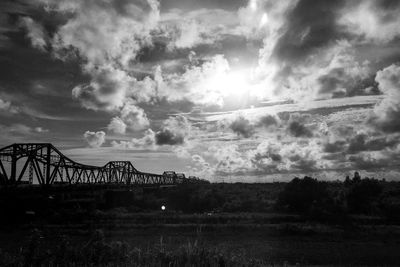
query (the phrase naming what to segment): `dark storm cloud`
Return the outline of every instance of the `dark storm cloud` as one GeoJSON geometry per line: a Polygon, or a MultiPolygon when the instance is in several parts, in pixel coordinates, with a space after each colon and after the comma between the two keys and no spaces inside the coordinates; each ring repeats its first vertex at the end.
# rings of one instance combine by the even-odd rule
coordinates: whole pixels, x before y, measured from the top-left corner
{"type": "Polygon", "coordinates": [[[340,141],[330,142],[326,143],[324,146],[324,151],[328,153],[332,153],[343,152],[345,149],[347,142],[343,140],[338,140],[340,141]]]}
{"type": "Polygon", "coordinates": [[[386,170],[389,166],[392,167],[393,163],[392,159],[388,158],[376,158],[371,156],[367,154],[361,154],[359,155],[353,155],[348,158],[348,161],[352,163],[354,168],[356,169],[365,170],[379,170],[381,169],[386,170]]]}
{"type": "Polygon", "coordinates": [[[292,168],[307,172],[314,171],[318,170],[317,163],[318,163],[316,159],[307,159],[299,157],[297,158],[292,158],[291,160],[293,163],[292,168]]]}
{"type": "Polygon", "coordinates": [[[267,128],[272,126],[276,126],[278,125],[278,121],[276,116],[271,115],[268,115],[261,117],[258,124],[261,126],[265,127],[267,128]]]}
{"type": "Polygon", "coordinates": [[[312,131],[299,121],[291,121],[288,126],[287,129],[290,134],[295,137],[305,137],[309,138],[313,136],[313,135],[312,131]]]}
{"type": "Polygon", "coordinates": [[[289,123],[288,130],[290,134],[296,137],[312,137],[313,135],[313,134],[310,129],[308,129],[305,125],[300,122],[296,121],[293,121],[289,123]]]}
{"type": "Polygon", "coordinates": [[[159,145],[176,145],[183,144],[184,142],[184,136],[179,133],[173,132],[171,130],[167,129],[163,129],[163,130],[157,132],[155,135],[156,144],[159,145]]]}
{"type": "Polygon", "coordinates": [[[244,116],[238,116],[229,126],[233,132],[237,134],[246,138],[247,138],[251,137],[254,133],[254,127],[249,120],[243,117],[244,116]]]}
{"type": "Polygon", "coordinates": [[[350,139],[349,142],[348,153],[353,154],[357,153],[361,151],[379,151],[384,149],[388,147],[392,147],[399,143],[399,141],[394,139],[383,136],[384,137],[374,137],[370,138],[367,134],[358,134],[350,139]]]}
{"type": "Polygon", "coordinates": [[[351,76],[347,73],[345,67],[331,69],[328,73],[323,75],[318,78],[318,80],[320,87],[319,93],[323,94],[326,93],[332,93],[332,97],[341,97],[359,95],[366,94],[365,88],[371,87],[371,93],[377,94],[377,91],[373,89],[376,85],[372,77],[365,76],[362,74],[358,74],[351,76]]]}
{"type": "Polygon", "coordinates": [[[164,120],[161,126],[161,129],[155,133],[155,143],[158,145],[180,145],[184,143],[185,139],[188,134],[190,130],[190,125],[188,121],[185,117],[179,116],[174,117],[169,117],[168,119],[164,120]]]}
{"type": "Polygon", "coordinates": [[[389,22],[397,19],[398,15],[398,12],[400,8],[400,2],[396,0],[378,0],[374,2],[376,6],[376,7],[382,11],[383,11],[381,14],[381,20],[384,22],[389,22]]]}
{"type": "Polygon", "coordinates": [[[336,20],[337,15],[342,7],[344,6],[345,1],[341,0],[300,0],[292,11],[288,15],[286,29],[285,33],[280,38],[275,48],[275,54],[278,58],[295,62],[299,60],[303,59],[316,49],[326,46],[331,42],[338,39],[343,33],[337,25],[336,20]]]}

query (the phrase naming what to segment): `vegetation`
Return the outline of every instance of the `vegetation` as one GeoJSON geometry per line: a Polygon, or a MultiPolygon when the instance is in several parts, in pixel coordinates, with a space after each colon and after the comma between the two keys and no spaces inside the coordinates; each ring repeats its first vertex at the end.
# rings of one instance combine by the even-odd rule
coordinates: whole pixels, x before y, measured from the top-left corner
{"type": "Polygon", "coordinates": [[[171,250],[166,247],[161,239],[159,243],[146,250],[132,247],[126,242],[107,242],[103,231],[99,230],[95,231],[89,241],[84,244],[76,246],[71,244],[67,237],[63,236],[56,246],[49,248],[42,234],[39,230],[35,229],[32,233],[26,246],[22,247],[18,255],[14,255],[0,251],[0,265],[3,266],[166,266],[170,267],[179,266],[268,266],[260,261],[222,252],[217,249],[210,249],[196,242],[183,245],[177,249],[171,250]]]}

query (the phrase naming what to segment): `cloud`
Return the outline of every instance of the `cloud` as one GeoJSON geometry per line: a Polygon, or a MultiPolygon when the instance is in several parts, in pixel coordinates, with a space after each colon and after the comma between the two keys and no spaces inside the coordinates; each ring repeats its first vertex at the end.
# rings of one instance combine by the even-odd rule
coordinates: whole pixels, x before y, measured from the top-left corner
{"type": "Polygon", "coordinates": [[[393,147],[399,143],[398,138],[398,136],[390,136],[370,137],[365,133],[361,133],[351,138],[349,142],[348,153],[353,154],[357,153],[361,151],[378,151],[383,150],[389,147],[393,147]]]}
{"type": "Polygon", "coordinates": [[[5,101],[1,99],[0,100],[0,110],[7,111],[9,111],[11,108],[11,103],[9,101],[5,101]]]}
{"type": "Polygon", "coordinates": [[[1,131],[4,135],[16,136],[23,135],[27,135],[31,134],[34,130],[34,129],[26,125],[19,123],[15,123],[8,126],[2,125],[0,125],[1,131]]]}
{"type": "Polygon", "coordinates": [[[80,102],[85,108],[95,110],[109,110],[107,111],[115,110],[123,106],[123,105],[126,100],[126,96],[129,88],[135,84],[135,79],[129,76],[125,71],[117,69],[110,65],[105,65],[97,67],[88,66],[84,67],[92,74],[92,81],[88,84],[81,84],[72,89],[72,96],[80,102]]]}
{"type": "Polygon", "coordinates": [[[262,116],[259,120],[258,125],[268,128],[275,126],[277,126],[279,123],[279,119],[276,115],[272,115],[268,114],[269,115],[262,116]]]}
{"type": "Polygon", "coordinates": [[[1,139],[0,141],[1,145],[8,145],[12,143],[16,143],[20,142],[22,143],[31,142],[47,142],[49,136],[45,134],[50,131],[40,127],[33,127],[20,123],[13,123],[9,125],[0,124],[0,133],[1,139]]]}
{"type": "Polygon", "coordinates": [[[41,127],[35,127],[34,130],[35,132],[40,133],[45,133],[49,132],[49,130],[45,128],[41,127]]]}
{"type": "Polygon", "coordinates": [[[118,117],[113,117],[107,127],[108,130],[118,134],[125,134],[127,126],[122,119],[118,117]]]}
{"type": "Polygon", "coordinates": [[[190,130],[190,125],[185,117],[181,116],[177,116],[175,117],[171,117],[163,122],[161,130],[157,131],[155,135],[155,140],[157,145],[182,145],[185,141],[185,137],[189,134],[190,130]]]}
{"type": "Polygon", "coordinates": [[[289,10],[291,10],[296,3],[296,1],[270,1],[250,0],[246,6],[239,8],[237,12],[240,22],[240,26],[237,31],[250,39],[255,39],[262,38],[266,36],[271,40],[275,40],[279,37],[277,33],[285,22],[285,17],[289,10]]]}
{"type": "Polygon", "coordinates": [[[224,97],[228,94],[230,89],[228,85],[221,81],[226,81],[225,77],[230,69],[229,63],[223,55],[214,55],[211,59],[207,60],[200,66],[195,65],[191,65],[186,68],[185,72],[180,75],[175,74],[167,75],[161,78],[161,72],[158,78],[158,96],[163,97],[170,101],[175,101],[185,99],[190,101],[195,104],[204,105],[217,105],[222,106],[224,102],[224,97]]]}
{"type": "Polygon", "coordinates": [[[267,140],[259,144],[255,150],[250,152],[250,158],[256,170],[266,173],[289,172],[295,172],[299,171],[304,172],[311,172],[327,168],[329,164],[322,159],[322,154],[321,147],[316,141],[306,142],[302,144],[294,142],[290,143],[282,143],[270,141],[267,140]]]}
{"type": "Polygon", "coordinates": [[[362,95],[366,93],[365,88],[372,82],[368,80],[371,74],[370,65],[367,60],[361,63],[356,60],[355,51],[350,43],[346,41],[337,41],[326,47],[316,50],[305,59],[301,61],[292,63],[290,59],[277,59],[282,62],[277,69],[277,65],[270,66],[266,64],[264,72],[270,70],[272,74],[269,82],[273,84],[277,95],[286,96],[297,101],[307,101],[311,99],[362,95]]]}
{"type": "Polygon", "coordinates": [[[3,110],[9,110],[10,106],[11,108],[11,103],[7,101],[5,101],[1,99],[0,100],[0,109],[3,110]]]}
{"type": "Polygon", "coordinates": [[[150,44],[150,32],[156,25],[159,18],[159,5],[157,1],[131,1],[124,0],[120,1],[110,1],[106,2],[90,1],[46,1],[49,11],[56,11],[62,13],[68,13],[72,14],[66,23],[59,28],[53,40],[53,46],[56,52],[59,56],[63,55],[65,49],[74,48],[78,50],[80,55],[86,59],[90,64],[97,65],[109,64],[110,62],[119,64],[126,67],[132,59],[133,61],[141,47],[150,44]]]}
{"type": "Polygon", "coordinates": [[[166,128],[167,129],[163,129],[157,132],[155,136],[157,145],[179,145],[184,143],[184,136],[177,132],[171,131],[170,129],[166,128]]]}
{"type": "Polygon", "coordinates": [[[120,112],[120,117],[121,119],[125,124],[129,130],[134,131],[139,131],[148,128],[150,124],[148,119],[143,109],[140,108],[135,105],[133,101],[128,101],[130,102],[126,102],[120,112]]]}
{"type": "MultiPolygon", "coordinates": [[[[53,37],[49,39],[49,45],[54,56],[63,60],[76,59],[81,62],[82,71],[91,81],[75,86],[72,90],[72,97],[80,102],[83,107],[94,110],[104,110],[110,112],[120,111],[119,116],[115,117],[109,125],[109,129],[121,133],[125,132],[122,122],[126,124],[126,129],[134,131],[145,129],[150,125],[146,115],[142,109],[136,106],[136,103],[143,102],[150,103],[156,96],[156,86],[155,81],[148,77],[136,77],[132,69],[138,61],[137,57],[140,51],[146,47],[152,47],[151,31],[155,29],[159,20],[159,2],[154,0],[141,1],[129,1],[125,0],[113,1],[62,1],[40,0],[46,12],[54,13],[63,18],[60,25],[55,25],[53,37]]],[[[28,31],[28,34],[35,46],[42,49],[46,45],[43,26],[29,18],[25,18],[23,22],[28,31]]]]}
{"type": "Polygon", "coordinates": [[[155,133],[151,129],[147,129],[144,133],[144,136],[140,138],[134,138],[129,141],[122,141],[116,142],[118,141],[112,141],[111,144],[113,147],[123,149],[154,149],[155,147],[155,133]]]}
{"type": "Polygon", "coordinates": [[[313,132],[304,124],[309,120],[309,115],[306,114],[302,115],[298,113],[291,113],[289,119],[287,129],[287,130],[292,136],[297,137],[305,137],[310,138],[313,136],[313,132]]]}
{"type": "Polygon", "coordinates": [[[350,4],[348,6],[341,15],[338,23],[354,35],[361,37],[364,42],[388,43],[400,35],[400,30],[398,26],[400,23],[400,19],[398,15],[400,9],[400,5],[397,1],[377,0],[368,0],[350,4]]]}
{"type": "Polygon", "coordinates": [[[174,44],[175,44],[175,47],[180,48],[189,48],[200,43],[205,43],[205,40],[202,40],[198,23],[196,21],[192,20],[193,21],[185,21],[185,22],[180,29],[180,33],[174,44]]]}
{"type": "Polygon", "coordinates": [[[375,126],[382,130],[386,132],[400,132],[400,119],[399,121],[400,113],[400,66],[393,64],[377,72],[375,80],[379,85],[379,90],[384,94],[384,98],[381,102],[376,105],[374,109],[374,113],[370,120],[375,126]]]}
{"type": "Polygon", "coordinates": [[[12,114],[16,114],[20,112],[19,108],[16,107],[9,101],[2,100],[0,97],[0,110],[2,111],[6,111],[12,114]]]}
{"type": "Polygon", "coordinates": [[[83,136],[86,141],[90,147],[95,148],[97,148],[101,146],[105,141],[105,136],[106,136],[105,132],[101,131],[96,132],[86,131],[83,136]]]}
{"type": "Polygon", "coordinates": [[[32,18],[28,17],[22,17],[20,20],[20,25],[26,29],[28,37],[30,40],[33,47],[38,49],[42,51],[46,51],[47,44],[46,39],[48,39],[47,35],[43,27],[43,26],[38,23],[35,22],[32,18]]]}
{"type": "Polygon", "coordinates": [[[251,168],[251,164],[246,157],[246,155],[240,152],[238,145],[232,144],[234,145],[227,145],[222,147],[210,149],[217,162],[213,168],[215,173],[219,174],[244,173],[248,172],[251,168]]]}
{"type": "Polygon", "coordinates": [[[364,170],[373,170],[386,169],[391,163],[392,162],[388,156],[383,153],[376,151],[372,151],[374,152],[363,152],[356,155],[351,155],[348,159],[353,165],[354,168],[364,170]]]}
{"type": "Polygon", "coordinates": [[[343,152],[345,149],[347,142],[343,140],[336,140],[338,141],[330,142],[325,143],[324,148],[324,152],[331,153],[343,152]]]}
{"type": "Polygon", "coordinates": [[[317,84],[319,89],[317,93],[321,95],[330,94],[334,97],[338,97],[351,96],[364,93],[365,86],[363,82],[368,79],[370,74],[369,64],[368,60],[362,63],[357,62],[353,53],[354,53],[348,44],[344,44],[339,46],[337,51],[334,55],[328,66],[316,77],[317,84]]]}
{"type": "Polygon", "coordinates": [[[336,17],[340,10],[343,6],[345,1],[317,0],[299,0],[293,9],[288,12],[285,28],[285,32],[280,37],[274,49],[274,55],[281,60],[286,60],[292,62],[296,62],[305,58],[319,48],[327,46],[331,42],[340,38],[341,34],[340,29],[336,24],[336,17]]]}
{"type": "Polygon", "coordinates": [[[265,141],[260,143],[255,150],[251,152],[251,156],[250,160],[256,169],[267,172],[276,172],[284,168],[282,162],[283,160],[280,154],[280,148],[278,144],[269,141],[265,141]]]}
{"type": "Polygon", "coordinates": [[[370,63],[357,57],[358,50],[354,47],[353,36],[346,31],[337,21],[346,7],[346,1],[319,1],[301,0],[299,1],[279,1],[281,5],[274,4],[267,1],[265,5],[269,7],[265,11],[268,16],[271,12],[278,20],[269,19],[272,25],[266,24],[267,32],[263,41],[264,45],[260,50],[259,65],[256,71],[258,81],[266,87],[271,88],[274,96],[284,97],[298,101],[306,101],[311,99],[358,95],[367,93],[364,89],[372,85],[370,63]]]}
{"type": "Polygon", "coordinates": [[[190,129],[190,125],[186,118],[181,116],[177,116],[175,117],[171,117],[166,120],[162,123],[161,129],[156,132],[155,133],[152,129],[148,129],[144,132],[144,136],[141,138],[134,138],[129,141],[112,141],[112,146],[115,147],[129,149],[133,149],[137,148],[144,149],[156,149],[155,145],[159,146],[168,145],[173,146],[177,145],[181,145],[185,143],[185,138],[189,135],[190,129]]]}
{"type": "Polygon", "coordinates": [[[254,175],[284,173],[308,173],[320,171],[328,169],[332,167],[332,163],[323,158],[323,152],[319,143],[314,140],[302,142],[284,142],[274,139],[270,139],[261,142],[254,148],[246,149],[246,146],[231,143],[223,145],[219,144],[208,148],[207,153],[203,154],[208,158],[207,162],[202,155],[195,153],[192,159],[200,164],[197,165],[197,170],[201,172],[201,166],[205,165],[206,174],[223,175],[231,174],[236,175],[254,175]]]}
{"type": "Polygon", "coordinates": [[[233,132],[243,137],[247,138],[251,137],[254,133],[254,127],[250,122],[250,121],[242,116],[238,116],[235,120],[231,122],[230,126],[229,126],[233,132]]]}
{"type": "Polygon", "coordinates": [[[235,13],[221,9],[208,9],[204,8],[190,11],[174,8],[161,15],[161,20],[159,30],[161,34],[170,37],[167,46],[169,50],[177,49],[192,48],[201,45],[211,45],[215,46],[225,34],[232,32],[232,30],[238,23],[235,13]]]}
{"type": "Polygon", "coordinates": [[[313,135],[313,134],[310,129],[308,129],[305,125],[301,123],[296,121],[293,121],[289,123],[288,128],[289,133],[295,137],[312,137],[313,135]]]}

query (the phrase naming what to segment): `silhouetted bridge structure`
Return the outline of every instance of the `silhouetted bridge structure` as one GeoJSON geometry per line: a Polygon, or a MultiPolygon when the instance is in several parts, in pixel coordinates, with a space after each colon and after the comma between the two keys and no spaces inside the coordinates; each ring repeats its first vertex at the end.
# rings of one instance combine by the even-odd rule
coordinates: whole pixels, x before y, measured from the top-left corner
{"type": "Polygon", "coordinates": [[[174,172],[164,172],[164,174],[157,174],[141,172],[134,167],[130,161],[111,161],[101,167],[82,164],[76,162],[64,155],[50,143],[19,143],[7,146],[0,149],[0,185],[6,185],[37,184],[45,186],[57,184],[89,184],[152,185],[174,185],[187,182],[193,182],[200,181],[198,178],[192,177],[187,178],[174,172]]]}

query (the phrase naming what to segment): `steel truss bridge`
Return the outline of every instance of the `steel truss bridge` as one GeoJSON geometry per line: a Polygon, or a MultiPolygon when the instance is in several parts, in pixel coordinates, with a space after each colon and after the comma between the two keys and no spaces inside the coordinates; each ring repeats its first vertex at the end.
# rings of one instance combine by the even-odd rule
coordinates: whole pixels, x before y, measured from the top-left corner
{"type": "Polygon", "coordinates": [[[50,143],[19,143],[7,146],[0,149],[0,185],[38,184],[42,185],[65,184],[115,184],[138,185],[173,185],[196,179],[184,178],[186,177],[178,176],[173,172],[164,172],[164,175],[141,172],[134,167],[130,161],[111,161],[101,167],[81,164],[74,161],[64,155],[50,143]]]}

